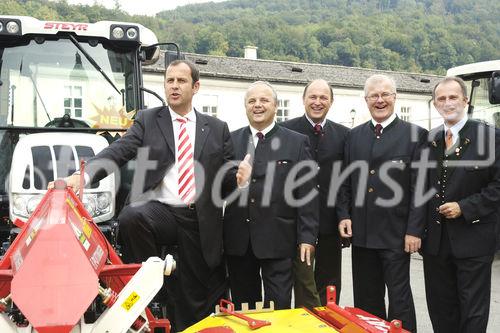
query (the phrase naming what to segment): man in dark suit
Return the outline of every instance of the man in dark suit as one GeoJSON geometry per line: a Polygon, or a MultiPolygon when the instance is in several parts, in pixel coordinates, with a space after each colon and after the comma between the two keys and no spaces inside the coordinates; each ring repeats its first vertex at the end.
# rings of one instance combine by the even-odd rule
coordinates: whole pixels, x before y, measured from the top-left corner
{"type": "MultiPolygon", "coordinates": [[[[177,278],[178,285],[175,289],[175,322],[177,330],[181,330],[210,314],[218,300],[225,292],[225,270],[222,261],[223,246],[222,211],[212,199],[211,194],[216,174],[223,165],[233,159],[233,150],[228,127],[224,122],[197,112],[192,108],[192,99],[200,87],[198,68],[188,61],[180,60],[171,63],[166,70],[164,83],[168,106],[139,111],[133,124],[123,137],[112,144],[87,163],[88,183],[93,183],[113,171],[103,167],[105,160],[118,167],[138,156],[135,178],[144,177],[142,183],[134,182],[132,192],[144,193],[141,203],[134,202],[123,209],[119,216],[119,232],[125,262],[141,262],[152,256],[159,256],[161,245],[178,245],[177,278]],[[147,148],[144,160],[140,160],[140,148],[147,148]],[[142,175],[138,171],[142,167],[142,175]],[[156,163],[148,167],[151,162],[156,163]]],[[[235,178],[235,171],[225,176],[222,188],[229,191],[236,187],[237,180],[242,185],[249,177],[252,167],[243,160],[235,178]]],[[[68,185],[78,189],[78,174],[67,178],[68,185]]]]}
{"type": "Polygon", "coordinates": [[[425,205],[416,206],[414,198],[417,173],[411,166],[412,161],[418,160],[427,134],[426,130],[399,119],[394,113],[396,94],[396,85],[393,79],[384,75],[373,75],[365,82],[365,99],[372,118],[371,120],[352,129],[347,138],[345,154],[345,173],[349,175],[341,188],[340,198],[337,203],[340,236],[352,239],[352,258],[354,305],[383,319],[402,319],[404,328],[410,331],[416,331],[416,318],[409,277],[410,254],[419,250],[425,223],[425,205]],[[385,304],[385,290],[387,286],[389,305],[387,316],[385,304]]]}
{"type": "Polygon", "coordinates": [[[224,219],[224,242],[227,259],[232,299],[238,306],[242,303],[253,303],[261,300],[263,280],[265,302],[273,301],[277,309],[290,308],[292,283],[292,262],[298,250],[303,261],[310,263],[316,241],[318,225],[317,196],[311,174],[317,169],[309,160],[311,156],[307,137],[277,125],[274,120],[277,108],[277,96],[272,86],[265,82],[259,81],[250,85],[245,96],[246,112],[250,125],[231,133],[235,149],[235,156],[238,161],[249,153],[253,160],[251,180],[242,197],[228,204],[224,219]],[[262,270],[262,278],[258,271],[262,270]]]}
{"type": "Polygon", "coordinates": [[[447,77],[435,86],[433,93],[433,103],[444,120],[444,124],[431,131],[429,145],[431,162],[437,162],[437,167],[429,168],[429,183],[434,194],[429,202],[426,235],[423,243],[424,271],[428,309],[434,331],[438,333],[461,333],[486,332],[490,307],[491,271],[495,250],[495,228],[499,219],[498,208],[500,204],[500,131],[483,123],[466,118],[465,109],[468,103],[466,87],[462,79],[455,77],[447,77]]]}
{"type": "Polygon", "coordinates": [[[326,304],[326,287],[333,284],[336,288],[338,304],[341,288],[341,243],[338,230],[338,219],[333,206],[328,204],[328,198],[332,175],[333,163],[342,163],[345,138],[350,129],[325,118],[333,103],[333,91],[326,80],[315,80],[307,84],[303,93],[304,115],[281,123],[285,127],[308,136],[311,145],[312,157],[318,164],[318,173],[315,179],[315,183],[319,193],[319,221],[319,235],[315,253],[314,272],[312,266],[302,262],[298,256],[294,261],[294,284],[295,306],[311,308],[326,304]]]}

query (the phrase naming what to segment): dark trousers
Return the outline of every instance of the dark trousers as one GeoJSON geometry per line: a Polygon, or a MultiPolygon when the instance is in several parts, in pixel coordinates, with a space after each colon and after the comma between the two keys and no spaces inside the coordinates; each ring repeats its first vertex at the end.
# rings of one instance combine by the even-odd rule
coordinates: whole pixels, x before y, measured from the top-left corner
{"type": "Polygon", "coordinates": [[[250,307],[254,306],[256,302],[262,301],[262,282],[264,287],[264,303],[266,307],[269,306],[269,301],[274,301],[275,309],[288,309],[291,305],[292,275],[292,258],[272,259],[260,259],[256,258],[250,245],[245,256],[227,256],[227,262],[232,300],[238,308],[243,303],[248,303],[250,307]],[[260,271],[263,274],[261,279],[260,271]]]}
{"type": "Polygon", "coordinates": [[[312,309],[321,305],[314,276],[313,263],[309,267],[306,262],[302,262],[300,256],[300,250],[298,250],[296,256],[293,261],[293,278],[294,302],[295,308],[305,307],[309,309],[312,309]]]}
{"type": "Polygon", "coordinates": [[[141,204],[133,204],[124,208],[119,216],[119,237],[123,247],[124,261],[130,263],[139,263],[151,256],[159,256],[162,245],[177,245],[177,267],[173,277],[166,280],[168,296],[173,298],[175,309],[173,321],[176,330],[180,331],[209,315],[213,311],[219,299],[224,296],[226,291],[225,270],[223,265],[212,269],[206,264],[201,247],[197,215],[195,209],[172,207],[156,201],[151,201],[141,204]]]}
{"type": "Polygon", "coordinates": [[[319,236],[315,254],[315,277],[316,287],[320,297],[320,301],[323,306],[326,305],[326,287],[332,285],[336,287],[336,303],[339,304],[341,289],[341,278],[342,248],[339,234],[319,235],[319,236]]]}
{"type": "Polygon", "coordinates": [[[424,254],[424,272],[428,312],[432,322],[434,333],[486,333],[490,306],[491,280],[491,271],[493,256],[485,256],[459,259],[452,255],[447,233],[444,226],[440,250],[437,256],[424,254]]]}
{"type": "Polygon", "coordinates": [[[352,262],[354,303],[355,307],[359,308],[379,317],[386,320],[390,320],[397,319],[401,320],[405,329],[412,332],[416,332],[416,320],[414,304],[410,284],[409,274],[410,260],[410,255],[402,250],[390,249],[370,249],[353,246],[352,251],[352,262]],[[386,316],[385,295],[386,286],[388,291],[389,309],[386,316]]]}
{"type": "Polygon", "coordinates": [[[336,303],[339,303],[341,287],[341,245],[339,235],[320,235],[316,246],[314,266],[309,266],[300,260],[300,253],[299,251],[293,263],[294,273],[294,285],[295,307],[305,307],[310,309],[322,305],[326,305],[326,287],[332,285],[336,287],[336,303]]]}

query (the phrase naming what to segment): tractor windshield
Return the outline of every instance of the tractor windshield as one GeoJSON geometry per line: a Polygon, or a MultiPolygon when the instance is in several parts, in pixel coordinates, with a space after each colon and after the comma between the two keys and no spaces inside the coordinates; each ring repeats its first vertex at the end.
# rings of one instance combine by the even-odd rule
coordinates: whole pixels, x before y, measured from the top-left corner
{"type": "Polygon", "coordinates": [[[500,128],[500,104],[491,104],[489,101],[488,87],[490,78],[481,78],[473,81],[466,81],[469,92],[473,87],[472,93],[472,97],[470,103],[473,109],[472,117],[478,119],[484,120],[490,124],[500,128]]]}
{"type": "Polygon", "coordinates": [[[130,126],[132,116],[138,105],[138,95],[134,87],[139,86],[136,81],[135,48],[117,48],[109,42],[95,39],[78,43],[73,36],[65,36],[58,39],[46,39],[38,37],[0,46],[0,127],[85,127],[105,129],[125,129],[130,126]],[[69,116],[71,124],[61,124],[62,121],[67,121],[69,116]]]}

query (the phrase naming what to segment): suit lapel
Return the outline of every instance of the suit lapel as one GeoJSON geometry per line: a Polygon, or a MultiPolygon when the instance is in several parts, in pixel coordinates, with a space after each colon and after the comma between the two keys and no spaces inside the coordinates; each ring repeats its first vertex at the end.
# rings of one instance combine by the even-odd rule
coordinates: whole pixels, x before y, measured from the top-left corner
{"type": "Polygon", "coordinates": [[[196,133],[195,137],[194,158],[196,160],[198,160],[201,154],[203,148],[205,144],[210,132],[210,128],[208,124],[207,116],[200,113],[195,110],[196,114],[196,133]]]}
{"type": "MultiPolygon", "coordinates": [[[[475,142],[477,137],[475,134],[470,125],[470,121],[467,121],[463,128],[460,130],[459,135],[459,141],[460,139],[459,146],[459,158],[463,158],[464,157],[468,147],[469,147],[472,139],[473,139],[472,136],[474,136],[474,140],[475,142]]],[[[475,158],[477,157],[472,157],[475,158]]]]}
{"type": "Polygon", "coordinates": [[[238,147],[246,147],[246,151],[244,152],[240,152],[242,153],[237,156],[241,156],[242,160],[246,154],[250,154],[251,156],[252,161],[254,160],[255,152],[255,147],[250,129],[251,128],[247,127],[242,131],[241,143],[240,141],[237,146],[238,148],[235,147],[235,150],[240,148],[238,147]]]}
{"type": "Polygon", "coordinates": [[[157,119],[158,125],[163,136],[166,142],[168,147],[175,156],[175,144],[173,130],[173,126],[172,121],[168,107],[166,107],[158,113],[158,117],[157,119]]]}
{"type": "Polygon", "coordinates": [[[431,144],[431,149],[434,155],[436,160],[441,161],[443,156],[444,148],[444,131],[442,126],[441,128],[436,130],[429,133],[431,144]]]}

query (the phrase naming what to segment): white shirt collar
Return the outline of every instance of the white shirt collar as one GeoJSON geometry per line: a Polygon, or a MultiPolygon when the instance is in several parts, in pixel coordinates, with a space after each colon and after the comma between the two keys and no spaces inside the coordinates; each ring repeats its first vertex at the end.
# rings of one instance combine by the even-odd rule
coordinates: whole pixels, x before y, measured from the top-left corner
{"type": "Polygon", "coordinates": [[[468,118],[467,114],[465,114],[463,118],[451,127],[447,127],[445,123],[444,126],[444,128],[445,134],[449,128],[452,132],[453,142],[455,142],[459,135],[459,131],[464,127],[466,122],[467,122],[468,118]]]}
{"type": "Polygon", "coordinates": [[[175,122],[177,118],[184,118],[188,120],[188,122],[191,122],[196,123],[196,113],[193,108],[184,116],[183,117],[178,114],[170,108],[169,107],[169,111],[172,119],[172,122],[175,122]]]}
{"type": "MultiPolygon", "coordinates": [[[[316,123],[311,119],[309,117],[306,113],[305,115],[306,119],[308,120],[310,124],[314,127],[317,123],[316,123]]],[[[325,127],[326,121],[326,116],[321,123],[319,123],[322,127],[323,128],[325,127]]]]}
{"type": "MultiPolygon", "coordinates": [[[[382,125],[382,129],[384,129],[393,122],[396,117],[396,115],[393,111],[393,114],[391,116],[381,123],[380,124],[382,125]]],[[[371,120],[373,125],[374,126],[375,126],[379,123],[372,118],[371,120]]]]}
{"type": "MultiPolygon", "coordinates": [[[[272,122],[272,124],[260,131],[254,128],[250,125],[249,126],[250,130],[252,134],[252,138],[254,138],[254,140],[257,136],[257,132],[261,132],[264,136],[274,128],[275,124],[275,122],[272,122]]],[[[254,142],[257,142],[255,139],[254,142]]]]}

